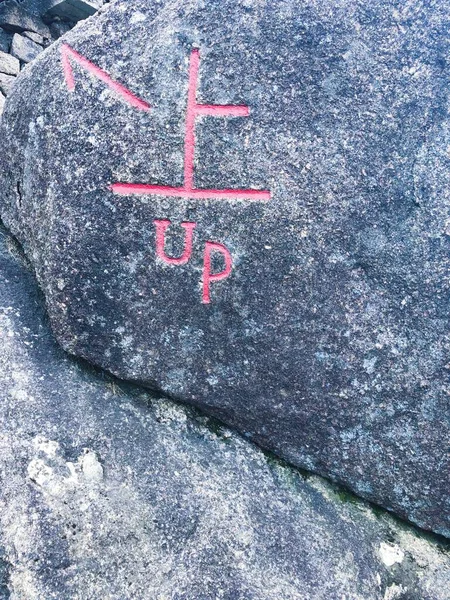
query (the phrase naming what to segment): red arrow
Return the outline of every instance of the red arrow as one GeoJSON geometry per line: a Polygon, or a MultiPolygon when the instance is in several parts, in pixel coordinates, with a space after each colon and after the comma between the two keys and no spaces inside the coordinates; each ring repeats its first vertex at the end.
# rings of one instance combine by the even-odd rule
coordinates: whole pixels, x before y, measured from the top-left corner
{"type": "Polygon", "coordinates": [[[64,43],[61,47],[61,52],[62,62],[65,78],[69,91],[74,91],[75,87],[75,81],[71,59],[80,65],[90,73],[103,82],[111,89],[115,92],[129,104],[134,107],[140,110],[147,111],[151,110],[151,106],[145,101],[141,99],[134,94],[127,88],[118,82],[112,79],[106,72],[73,49],[69,45],[64,43]]]}

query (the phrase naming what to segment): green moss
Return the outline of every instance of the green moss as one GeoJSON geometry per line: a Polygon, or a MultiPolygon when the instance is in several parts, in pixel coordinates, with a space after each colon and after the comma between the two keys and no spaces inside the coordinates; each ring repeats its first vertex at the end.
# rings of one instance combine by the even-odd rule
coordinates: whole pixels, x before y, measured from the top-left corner
{"type": "Polygon", "coordinates": [[[357,504],[361,502],[354,494],[343,488],[339,488],[334,491],[334,492],[337,497],[341,502],[346,503],[357,504]]]}

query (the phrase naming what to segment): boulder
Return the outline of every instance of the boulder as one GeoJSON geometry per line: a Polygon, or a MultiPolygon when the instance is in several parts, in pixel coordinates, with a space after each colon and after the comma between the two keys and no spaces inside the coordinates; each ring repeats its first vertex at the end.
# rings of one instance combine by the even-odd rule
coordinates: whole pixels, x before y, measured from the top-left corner
{"type": "Polygon", "coordinates": [[[205,410],[296,465],[328,477],[425,528],[450,536],[450,427],[448,395],[450,129],[446,110],[450,75],[446,60],[450,0],[411,6],[399,0],[281,1],[220,0],[167,2],[120,0],[76,28],[26,69],[7,100],[0,138],[6,141],[0,156],[0,202],[2,215],[34,265],[56,337],[65,349],[123,378],[136,381],[205,410]]]}
{"type": "Polygon", "coordinates": [[[86,599],[118,600],[197,599],[233,598],[245,600],[328,600],[348,598],[352,600],[447,600],[450,586],[450,547],[441,541],[425,535],[314,476],[309,477],[267,455],[216,422],[137,387],[127,386],[68,357],[53,341],[38,288],[13,240],[0,231],[0,474],[0,598],[19,600],[86,599]]]}

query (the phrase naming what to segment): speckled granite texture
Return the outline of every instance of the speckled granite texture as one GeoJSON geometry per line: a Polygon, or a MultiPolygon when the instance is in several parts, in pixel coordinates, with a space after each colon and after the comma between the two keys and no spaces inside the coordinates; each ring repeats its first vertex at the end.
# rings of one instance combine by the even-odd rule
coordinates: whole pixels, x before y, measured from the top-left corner
{"type": "Polygon", "coordinates": [[[176,404],[93,371],[88,365],[71,360],[54,342],[32,272],[28,272],[13,241],[0,229],[0,594],[2,600],[322,600],[447,600],[450,586],[450,545],[424,535],[315,476],[306,476],[268,456],[224,427],[176,404]]]}
{"type": "Polygon", "coordinates": [[[124,378],[153,386],[180,400],[197,405],[297,465],[326,476],[423,527],[450,536],[449,395],[449,122],[448,118],[450,1],[336,1],[190,0],[182,2],[120,1],[76,28],[24,70],[7,102],[1,131],[0,204],[3,219],[23,245],[43,288],[54,333],[64,348],[124,378]],[[154,186],[141,189],[116,184],[154,186]]]}

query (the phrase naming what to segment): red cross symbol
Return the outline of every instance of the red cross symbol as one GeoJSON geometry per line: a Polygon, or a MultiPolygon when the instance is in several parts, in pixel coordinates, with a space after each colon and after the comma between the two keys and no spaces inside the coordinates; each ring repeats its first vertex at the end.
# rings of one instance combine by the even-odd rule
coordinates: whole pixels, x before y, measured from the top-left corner
{"type": "MultiPolygon", "coordinates": [[[[112,192],[122,195],[154,195],[202,200],[203,199],[238,199],[254,201],[267,201],[271,199],[271,192],[266,190],[244,189],[198,189],[194,187],[195,126],[196,120],[198,116],[223,117],[247,117],[250,113],[249,107],[245,105],[213,105],[197,103],[198,76],[200,63],[200,53],[198,49],[194,49],[191,54],[189,69],[189,82],[187,112],[185,128],[184,185],[179,187],[145,184],[116,183],[111,186],[112,192]]],[[[83,56],[67,44],[61,44],[61,55],[65,78],[69,91],[75,91],[75,80],[71,60],[77,63],[87,71],[103,82],[126,102],[135,108],[145,111],[151,110],[150,104],[138,97],[122,84],[114,80],[102,69],[83,56]]]]}
{"type": "Polygon", "coordinates": [[[191,54],[189,69],[189,83],[185,137],[184,176],[184,184],[181,188],[161,185],[118,183],[113,184],[111,188],[114,193],[122,195],[155,195],[199,200],[210,199],[237,199],[255,201],[268,201],[271,197],[271,191],[250,189],[198,189],[194,187],[195,126],[196,118],[200,116],[221,117],[245,117],[250,115],[249,107],[244,105],[213,105],[197,103],[197,89],[200,60],[200,53],[198,49],[194,49],[191,54]]]}

